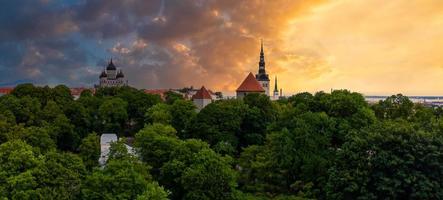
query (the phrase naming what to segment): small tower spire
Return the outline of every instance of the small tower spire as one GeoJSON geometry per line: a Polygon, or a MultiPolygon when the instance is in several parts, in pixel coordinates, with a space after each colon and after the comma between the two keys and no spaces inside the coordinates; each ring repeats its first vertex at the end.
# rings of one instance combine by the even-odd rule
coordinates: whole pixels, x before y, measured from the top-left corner
{"type": "Polygon", "coordinates": [[[278,93],[277,79],[277,76],[275,76],[275,84],[274,93],[277,92],[278,93]]]}
{"type": "Polygon", "coordinates": [[[279,93],[277,83],[277,76],[275,76],[275,81],[273,94],[274,100],[277,100],[279,97],[279,93]]]}
{"type": "Polygon", "coordinates": [[[261,55],[265,54],[264,53],[263,44],[263,39],[261,39],[261,55]]]}

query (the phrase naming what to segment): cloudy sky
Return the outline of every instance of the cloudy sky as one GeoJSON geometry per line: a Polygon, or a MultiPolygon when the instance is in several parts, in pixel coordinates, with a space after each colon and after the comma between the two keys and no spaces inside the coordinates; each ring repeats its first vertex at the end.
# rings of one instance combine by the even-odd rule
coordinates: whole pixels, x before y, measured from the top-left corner
{"type": "Polygon", "coordinates": [[[91,87],[98,82],[98,76],[110,57],[114,58],[116,65],[122,68],[131,85],[140,88],[175,88],[193,85],[197,87],[204,85],[215,90],[232,92],[250,71],[258,71],[258,62],[260,39],[264,38],[267,69],[271,77],[278,76],[279,84],[287,94],[305,91],[313,92],[317,91],[344,88],[367,94],[385,94],[402,93],[410,95],[443,95],[443,0],[330,0],[106,0],[12,0],[0,2],[0,87],[26,82],[44,85],[65,84],[74,87],[80,86],[91,87]]]}

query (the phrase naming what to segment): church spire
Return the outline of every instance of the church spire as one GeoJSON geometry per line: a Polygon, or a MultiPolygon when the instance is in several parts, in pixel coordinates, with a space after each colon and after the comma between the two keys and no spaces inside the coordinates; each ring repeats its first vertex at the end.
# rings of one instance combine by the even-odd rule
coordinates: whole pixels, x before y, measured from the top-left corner
{"type": "Polygon", "coordinates": [[[275,76],[275,82],[274,93],[277,93],[278,95],[279,90],[278,92],[277,80],[277,76],[275,76]]]}
{"type": "Polygon", "coordinates": [[[269,76],[266,72],[265,67],[264,48],[263,41],[262,39],[261,42],[260,55],[259,68],[258,72],[255,77],[257,81],[259,81],[263,89],[265,89],[265,94],[269,96],[270,88],[270,81],[269,76]]]}
{"type": "Polygon", "coordinates": [[[264,55],[263,44],[263,39],[261,39],[261,55],[264,55]]]}
{"type": "Polygon", "coordinates": [[[265,68],[265,60],[264,53],[263,44],[263,40],[261,40],[261,49],[260,54],[259,69],[259,74],[264,74],[266,73],[265,68]]]}

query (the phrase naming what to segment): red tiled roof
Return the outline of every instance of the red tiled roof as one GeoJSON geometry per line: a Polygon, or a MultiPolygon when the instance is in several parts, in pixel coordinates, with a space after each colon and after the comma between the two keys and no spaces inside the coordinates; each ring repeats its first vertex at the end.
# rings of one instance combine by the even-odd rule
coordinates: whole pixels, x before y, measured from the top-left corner
{"type": "Polygon", "coordinates": [[[71,95],[74,96],[78,96],[85,90],[91,90],[92,93],[95,93],[95,90],[94,89],[86,88],[80,87],[82,88],[70,88],[71,95]]]}
{"type": "Polygon", "coordinates": [[[0,88],[0,94],[10,94],[14,88],[0,88]]]}
{"type": "Polygon", "coordinates": [[[159,95],[163,100],[165,100],[165,96],[166,92],[170,91],[170,89],[152,89],[150,90],[146,89],[143,91],[147,94],[159,95]]]}
{"type": "Polygon", "coordinates": [[[265,92],[265,91],[260,84],[256,79],[252,73],[249,73],[245,80],[242,83],[238,88],[236,91],[239,92],[265,92]]]}
{"type": "Polygon", "coordinates": [[[210,94],[207,89],[203,86],[202,87],[198,92],[197,90],[197,93],[191,98],[194,99],[212,99],[211,95],[210,94]]]}

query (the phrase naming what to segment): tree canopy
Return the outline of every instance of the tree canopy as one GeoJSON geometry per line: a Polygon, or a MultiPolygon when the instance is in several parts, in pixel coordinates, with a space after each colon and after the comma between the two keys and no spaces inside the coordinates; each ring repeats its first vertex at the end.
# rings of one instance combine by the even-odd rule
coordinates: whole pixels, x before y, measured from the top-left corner
{"type": "Polygon", "coordinates": [[[0,199],[167,199],[290,200],[313,199],[443,199],[441,184],[443,180],[443,108],[414,103],[405,96],[397,94],[379,102],[369,104],[361,94],[345,90],[335,90],[330,93],[320,92],[313,94],[305,92],[272,102],[267,96],[259,94],[246,95],[243,99],[216,100],[198,111],[193,102],[172,91],[167,93],[165,100],[132,87],[100,88],[94,91],[86,90],[75,100],[66,86],[42,87],[22,83],[9,94],[0,97],[0,199]],[[116,133],[119,139],[111,144],[107,162],[100,167],[98,161],[101,154],[100,137],[104,133],[116,133]]]}

